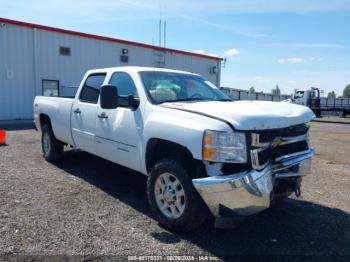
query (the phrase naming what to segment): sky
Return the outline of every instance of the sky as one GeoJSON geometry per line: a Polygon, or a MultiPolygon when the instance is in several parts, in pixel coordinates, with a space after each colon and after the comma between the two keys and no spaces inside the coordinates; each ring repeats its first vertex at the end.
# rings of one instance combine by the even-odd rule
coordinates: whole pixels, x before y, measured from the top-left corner
{"type": "Polygon", "coordinates": [[[158,24],[160,18],[167,21],[167,32],[166,47],[228,58],[222,71],[221,85],[235,88],[248,89],[252,86],[258,91],[270,92],[277,84],[284,94],[289,94],[298,88],[318,87],[326,93],[333,91],[340,96],[345,86],[350,83],[350,0],[181,0],[73,0],[0,0],[0,17],[47,25],[57,27],[151,44],[158,44],[158,24]]]}

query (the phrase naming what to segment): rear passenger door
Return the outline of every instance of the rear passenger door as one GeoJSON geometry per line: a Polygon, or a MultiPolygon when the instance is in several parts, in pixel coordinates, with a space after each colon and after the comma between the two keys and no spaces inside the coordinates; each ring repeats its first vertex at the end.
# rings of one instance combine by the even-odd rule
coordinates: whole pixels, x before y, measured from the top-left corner
{"type": "Polygon", "coordinates": [[[96,74],[92,74],[87,77],[81,90],[78,99],[75,99],[72,109],[71,123],[72,129],[72,134],[76,147],[91,153],[96,154],[95,143],[95,124],[97,120],[98,103],[101,86],[102,86],[105,79],[106,75],[105,73],[100,73],[96,74]]]}

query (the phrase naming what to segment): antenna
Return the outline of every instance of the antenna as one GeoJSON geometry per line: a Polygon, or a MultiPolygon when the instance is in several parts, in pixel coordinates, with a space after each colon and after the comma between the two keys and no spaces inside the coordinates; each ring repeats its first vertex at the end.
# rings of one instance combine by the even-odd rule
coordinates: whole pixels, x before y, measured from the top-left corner
{"type": "Polygon", "coordinates": [[[164,27],[163,31],[164,35],[164,41],[163,39],[164,43],[164,49],[166,46],[166,19],[164,22],[164,27]]]}
{"type": "Polygon", "coordinates": [[[161,48],[162,40],[162,38],[161,40],[162,36],[161,34],[162,28],[162,21],[160,18],[159,23],[159,45],[161,48]]]}

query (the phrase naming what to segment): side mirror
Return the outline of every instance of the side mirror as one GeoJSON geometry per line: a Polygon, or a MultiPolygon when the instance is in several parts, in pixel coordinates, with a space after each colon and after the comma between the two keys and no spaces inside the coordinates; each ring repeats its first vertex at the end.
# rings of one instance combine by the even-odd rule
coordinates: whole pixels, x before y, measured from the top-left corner
{"type": "Polygon", "coordinates": [[[140,103],[139,99],[134,97],[133,95],[129,95],[128,98],[128,103],[129,107],[133,109],[134,110],[138,108],[140,103]]]}
{"type": "Polygon", "coordinates": [[[103,85],[101,88],[100,96],[100,100],[101,108],[106,109],[114,109],[118,107],[118,97],[119,99],[118,91],[117,87],[112,85],[103,85]]]}

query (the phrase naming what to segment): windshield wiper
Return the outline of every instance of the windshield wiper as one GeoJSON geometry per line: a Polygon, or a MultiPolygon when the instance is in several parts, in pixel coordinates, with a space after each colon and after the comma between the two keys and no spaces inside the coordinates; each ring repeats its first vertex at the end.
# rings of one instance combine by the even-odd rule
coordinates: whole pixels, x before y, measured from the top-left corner
{"type": "Polygon", "coordinates": [[[234,100],[228,99],[220,99],[216,101],[220,101],[227,102],[225,101],[229,102],[232,102],[234,100]]]}

